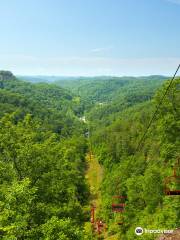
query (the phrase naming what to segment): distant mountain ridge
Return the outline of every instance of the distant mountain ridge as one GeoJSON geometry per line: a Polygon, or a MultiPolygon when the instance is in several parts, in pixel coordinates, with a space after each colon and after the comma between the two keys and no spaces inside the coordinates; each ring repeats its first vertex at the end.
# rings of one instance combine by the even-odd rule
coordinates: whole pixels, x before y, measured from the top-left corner
{"type": "Polygon", "coordinates": [[[167,79],[170,77],[161,75],[140,76],[136,77],[132,76],[56,76],[38,75],[33,75],[35,76],[27,75],[17,75],[16,77],[22,80],[32,82],[34,83],[39,82],[45,82],[68,81],[88,80],[99,80],[116,79],[127,79],[131,78],[138,79],[136,78],[141,79],[139,78],[147,79],[162,78],[167,79]]]}

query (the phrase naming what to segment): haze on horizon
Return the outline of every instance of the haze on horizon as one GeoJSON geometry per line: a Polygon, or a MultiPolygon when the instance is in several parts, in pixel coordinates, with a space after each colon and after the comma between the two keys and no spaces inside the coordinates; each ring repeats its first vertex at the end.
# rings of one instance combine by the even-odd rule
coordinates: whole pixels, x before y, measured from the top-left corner
{"type": "Polygon", "coordinates": [[[0,23],[1,34],[0,43],[0,69],[10,70],[17,75],[37,75],[70,76],[85,76],[108,75],[122,76],[127,75],[139,76],[142,75],[172,75],[180,61],[180,50],[179,46],[180,38],[179,24],[180,20],[180,0],[139,0],[138,2],[133,0],[98,0],[52,0],[33,0],[29,1],[17,0],[2,0],[0,4],[0,12],[2,21],[0,23]]]}

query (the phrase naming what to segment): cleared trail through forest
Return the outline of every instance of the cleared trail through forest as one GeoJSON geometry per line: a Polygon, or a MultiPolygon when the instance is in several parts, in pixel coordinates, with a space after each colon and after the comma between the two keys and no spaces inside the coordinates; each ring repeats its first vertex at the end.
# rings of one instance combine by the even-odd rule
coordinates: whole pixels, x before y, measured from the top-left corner
{"type": "MultiPolygon", "coordinates": [[[[103,178],[103,167],[101,166],[96,158],[91,151],[87,154],[86,159],[88,166],[86,174],[86,177],[90,186],[91,197],[90,204],[96,207],[95,212],[95,219],[101,209],[101,185],[103,178]]],[[[116,235],[107,237],[107,232],[103,232],[105,233],[103,234],[104,240],[116,240],[118,239],[116,235]]]]}
{"type": "Polygon", "coordinates": [[[101,191],[100,189],[103,177],[103,169],[102,167],[91,151],[87,154],[86,158],[88,165],[87,174],[86,172],[86,177],[90,186],[91,196],[91,204],[95,206],[96,207],[96,211],[98,211],[100,207],[101,203],[101,191]]]}

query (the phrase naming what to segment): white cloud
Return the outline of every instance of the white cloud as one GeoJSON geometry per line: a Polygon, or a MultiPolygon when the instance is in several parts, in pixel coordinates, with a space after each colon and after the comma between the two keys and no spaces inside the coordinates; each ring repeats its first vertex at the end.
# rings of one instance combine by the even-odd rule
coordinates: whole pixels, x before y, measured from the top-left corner
{"type": "Polygon", "coordinates": [[[95,48],[90,50],[90,52],[95,53],[100,53],[108,51],[114,48],[111,46],[107,46],[109,47],[95,48]]]}
{"type": "Polygon", "coordinates": [[[84,75],[84,76],[91,75],[89,76],[98,75],[120,75],[118,76],[127,75],[135,75],[133,76],[142,75],[161,74],[168,75],[172,75],[175,70],[180,62],[180,58],[113,58],[92,56],[90,57],[63,57],[65,58],[49,57],[28,56],[20,55],[4,55],[4,56],[0,54],[0,65],[1,69],[10,70],[16,74],[43,75],[77,75],[75,76],[84,75]]]}
{"type": "Polygon", "coordinates": [[[180,0],[166,0],[166,1],[176,4],[180,4],[180,0]]]}

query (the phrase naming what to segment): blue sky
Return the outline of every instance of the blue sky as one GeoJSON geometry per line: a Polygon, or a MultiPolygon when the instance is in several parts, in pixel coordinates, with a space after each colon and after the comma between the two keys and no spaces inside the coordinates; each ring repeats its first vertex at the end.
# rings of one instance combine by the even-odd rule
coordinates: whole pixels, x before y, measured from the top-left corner
{"type": "Polygon", "coordinates": [[[0,0],[0,69],[7,69],[12,71],[16,74],[43,75],[134,75],[141,75],[160,74],[171,75],[180,61],[180,0],[32,0],[28,1],[20,0],[0,0]]]}

